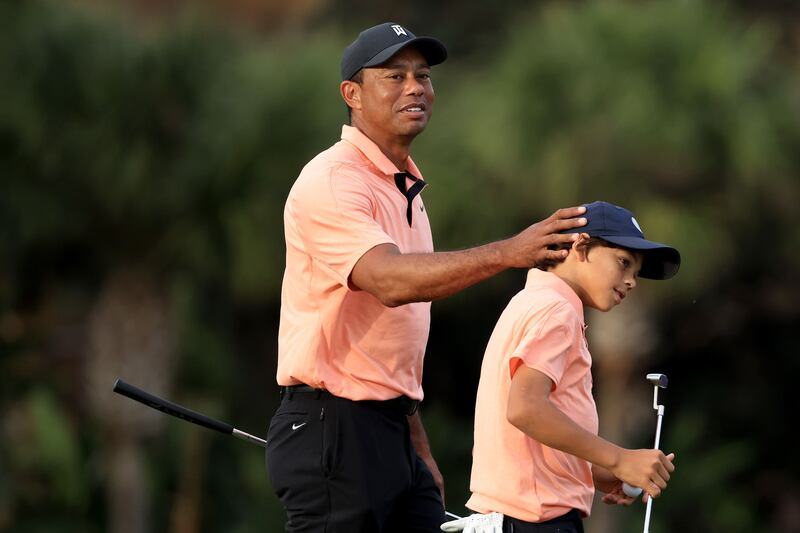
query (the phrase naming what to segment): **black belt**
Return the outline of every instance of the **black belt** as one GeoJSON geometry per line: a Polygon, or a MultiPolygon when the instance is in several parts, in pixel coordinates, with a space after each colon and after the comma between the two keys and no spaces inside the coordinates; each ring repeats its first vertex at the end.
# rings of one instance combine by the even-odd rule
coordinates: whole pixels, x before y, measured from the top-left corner
{"type": "Polygon", "coordinates": [[[302,384],[302,385],[283,386],[279,389],[282,397],[284,394],[305,393],[314,393],[321,394],[324,392],[328,392],[324,389],[319,388],[314,388],[307,385],[302,384]]]}
{"type": "MultiPolygon", "coordinates": [[[[388,408],[411,417],[418,410],[420,401],[409,398],[405,396],[401,396],[396,398],[388,400],[363,400],[359,403],[366,403],[381,408],[388,408]]],[[[285,386],[280,388],[280,392],[282,399],[286,394],[290,397],[294,394],[316,394],[317,398],[327,395],[333,396],[326,389],[316,388],[303,384],[299,385],[285,386]]]]}
{"type": "Polygon", "coordinates": [[[532,533],[545,530],[549,531],[553,528],[547,528],[547,526],[564,525],[574,525],[581,533],[583,530],[582,518],[580,513],[577,509],[573,509],[565,514],[543,522],[533,523],[520,520],[506,515],[503,523],[512,525],[512,531],[516,533],[532,533]]]}

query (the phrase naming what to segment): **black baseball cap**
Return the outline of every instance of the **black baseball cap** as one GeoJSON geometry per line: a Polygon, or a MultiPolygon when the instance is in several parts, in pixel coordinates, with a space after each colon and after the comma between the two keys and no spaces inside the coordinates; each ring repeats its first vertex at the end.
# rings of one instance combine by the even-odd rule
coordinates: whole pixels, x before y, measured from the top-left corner
{"type": "Polygon", "coordinates": [[[638,277],[663,280],[671,278],[678,272],[681,260],[678,250],[667,245],[645,239],[643,232],[633,213],[621,207],[602,201],[597,201],[584,205],[587,211],[582,216],[587,219],[587,225],[563,231],[563,233],[585,233],[592,237],[600,238],[610,243],[624,248],[641,252],[643,257],[642,265],[638,277]]]}
{"type": "Polygon", "coordinates": [[[341,72],[342,80],[350,80],[361,68],[378,66],[385,62],[400,50],[410,45],[414,45],[423,55],[431,66],[444,62],[447,56],[447,51],[444,45],[438,40],[431,37],[418,37],[405,27],[392,22],[388,22],[363,30],[356,40],[345,48],[341,63],[341,72]]]}

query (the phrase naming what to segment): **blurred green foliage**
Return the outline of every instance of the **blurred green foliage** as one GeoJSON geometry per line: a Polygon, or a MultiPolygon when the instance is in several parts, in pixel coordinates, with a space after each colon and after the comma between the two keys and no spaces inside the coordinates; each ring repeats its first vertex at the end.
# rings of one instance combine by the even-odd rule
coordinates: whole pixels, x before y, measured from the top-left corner
{"type": "MultiPolygon", "coordinates": [[[[106,531],[103,460],[110,439],[81,392],[87,317],[107,274],[132,263],[157,274],[176,303],[179,367],[174,399],[262,436],[277,400],[274,382],[279,294],[283,266],[282,205],[292,181],[309,158],[335,141],[346,115],[337,91],[339,52],[353,36],[331,26],[309,33],[246,34],[232,31],[198,12],[163,28],[140,26],[116,12],[36,1],[0,3],[0,240],[0,531],[106,531]]],[[[450,60],[433,72],[438,99],[431,127],[415,143],[414,155],[431,185],[425,192],[438,249],[453,249],[506,236],[560,207],[600,199],[631,207],[651,235],[678,246],[685,263],[676,281],[647,288],[646,304],[654,315],[659,342],[646,366],[662,368],[673,380],[664,440],[678,451],[680,472],[654,515],[654,530],[787,531],[800,523],[791,506],[800,496],[800,465],[785,429],[794,416],[785,398],[799,372],[795,334],[800,263],[800,136],[797,57],[781,43],[776,27],[714,2],[556,2],[490,15],[502,23],[494,33],[460,34],[451,12],[441,9],[440,26],[417,32],[455,38],[450,60]]],[[[165,432],[144,442],[154,530],[170,531],[184,477],[196,468],[202,531],[279,531],[284,514],[269,487],[260,450],[170,420],[165,432]]],[[[473,403],[482,350],[501,308],[521,284],[521,272],[509,272],[435,305],[425,376],[426,408],[423,413],[432,446],[447,479],[448,507],[458,513],[468,491],[473,403]]],[[[464,14],[464,27],[475,28],[485,15],[477,7],[464,14]]],[[[638,531],[640,514],[626,513],[623,531],[638,531]]]]}

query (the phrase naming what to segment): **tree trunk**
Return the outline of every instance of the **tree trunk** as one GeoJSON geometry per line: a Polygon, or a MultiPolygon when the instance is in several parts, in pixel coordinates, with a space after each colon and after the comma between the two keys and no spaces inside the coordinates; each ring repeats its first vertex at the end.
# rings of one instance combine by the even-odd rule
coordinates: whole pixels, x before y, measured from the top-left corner
{"type": "Polygon", "coordinates": [[[99,420],[106,444],[104,458],[105,489],[108,502],[108,533],[146,533],[151,531],[149,498],[147,493],[141,447],[143,439],[156,433],[162,426],[164,416],[137,403],[112,393],[112,386],[118,377],[159,395],[168,395],[174,373],[176,335],[171,298],[151,272],[142,268],[124,268],[112,272],[107,279],[89,316],[86,376],[87,380],[86,394],[90,409],[99,420]]]}
{"type": "Polygon", "coordinates": [[[178,488],[171,511],[169,530],[173,533],[197,533],[201,532],[202,510],[202,488],[208,451],[208,437],[205,432],[193,431],[188,436],[184,443],[180,461],[180,476],[178,482],[178,488]]]}
{"type": "MultiPolygon", "coordinates": [[[[593,371],[595,378],[595,392],[600,422],[600,436],[625,448],[638,448],[647,447],[646,441],[634,440],[633,436],[644,434],[648,403],[652,399],[651,390],[645,383],[644,357],[654,344],[654,334],[644,308],[633,297],[624,304],[608,313],[591,312],[586,322],[592,325],[587,329],[593,361],[593,371]]],[[[601,502],[601,494],[597,494],[594,501],[592,516],[587,523],[587,529],[595,533],[612,533],[619,532],[622,514],[638,513],[643,516],[644,506],[639,502],[627,507],[609,506],[601,502]]]]}

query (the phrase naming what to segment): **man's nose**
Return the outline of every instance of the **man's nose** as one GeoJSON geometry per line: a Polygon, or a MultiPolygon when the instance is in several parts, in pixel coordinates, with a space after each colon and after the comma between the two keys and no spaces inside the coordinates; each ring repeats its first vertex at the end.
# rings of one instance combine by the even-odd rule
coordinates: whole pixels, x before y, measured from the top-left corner
{"type": "Polygon", "coordinates": [[[417,77],[412,73],[406,76],[406,92],[409,94],[421,94],[425,91],[423,85],[417,77]]]}

